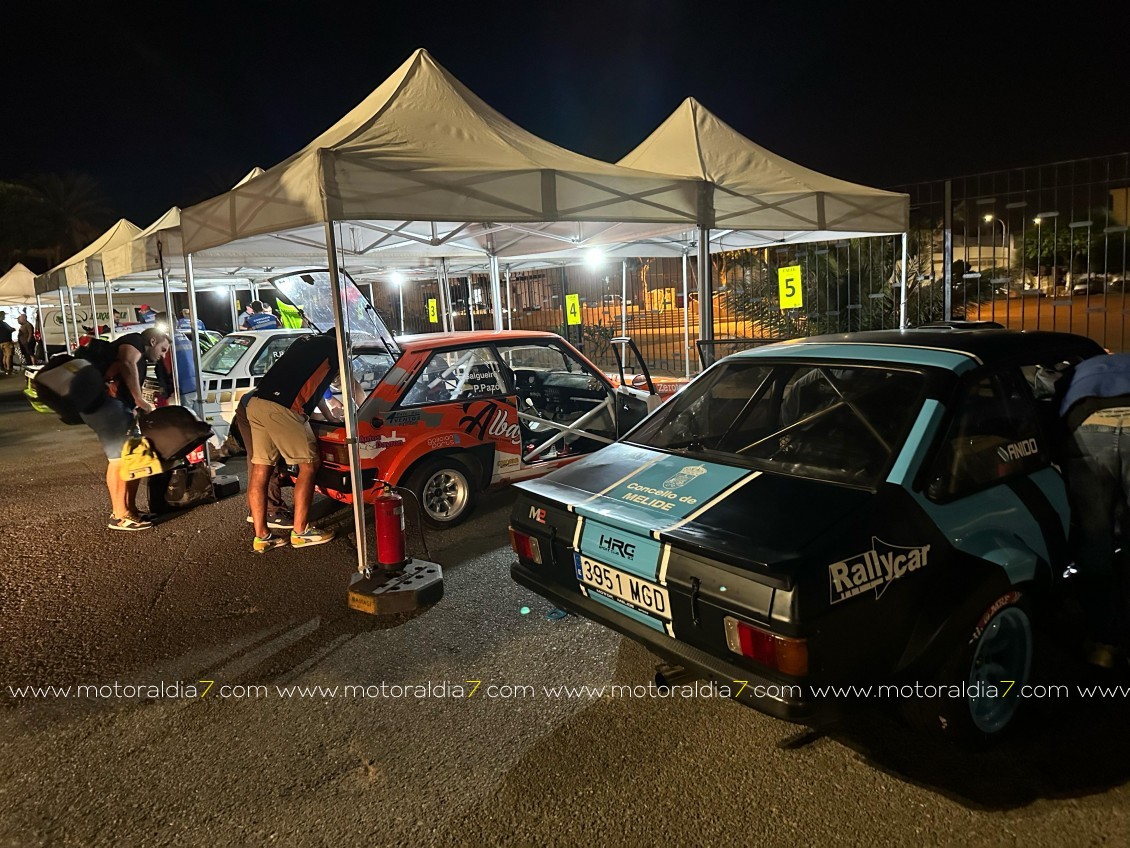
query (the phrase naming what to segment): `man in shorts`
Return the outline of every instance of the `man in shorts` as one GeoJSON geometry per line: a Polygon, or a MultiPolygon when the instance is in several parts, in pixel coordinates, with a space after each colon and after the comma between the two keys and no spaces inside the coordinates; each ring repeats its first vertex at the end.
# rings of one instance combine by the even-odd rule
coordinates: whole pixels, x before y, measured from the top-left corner
{"type": "Polygon", "coordinates": [[[153,327],[141,333],[130,333],[113,342],[113,359],[105,372],[113,390],[94,411],[81,414],[82,419],[97,434],[108,461],[106,480],[113,511],[107,528],[122,531],[138,531],[152,528],[153,523],[136,512],[136,497],[139,481],[123,481],[119,469],[122,449],[133,425],[135,407],[149,412],[153,407],[143,398],[142,387],[148,365],[161,359],[169,349],[169,337],[153,327]]]}
{"type": "Polygon", "coordinates": [[[288,538],[292,547],[305,547],[329,542],[334,536],[332,531],[319,529],[309,524],[308,516],[313,497],[314,482],[319,463],[315,438],[307,420],[317,407],[328,420],[333,417],[323,395],[340,370],[335,330],[323,334],[304,336],[295,341],[271,367],[258,384],[255,395],[247,404],[247,417],[251,432],[248,495],[250,510],[255,528],[254,551],[260,553],[285,545],[288,539],[271,533],[267,515],[267,492],[270,476],[280,455],[287,463],[298,467],[299,473],[294,486],[293,527],[288,538]]]}

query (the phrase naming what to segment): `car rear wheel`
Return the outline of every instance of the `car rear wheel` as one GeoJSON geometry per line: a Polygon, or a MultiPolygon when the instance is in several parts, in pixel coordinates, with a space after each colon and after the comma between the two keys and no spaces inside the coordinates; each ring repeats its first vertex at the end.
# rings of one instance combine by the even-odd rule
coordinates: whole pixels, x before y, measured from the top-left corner
{"type": "Polygon", "coordinates": [[[984,747],[996,741],[1012,724],[1021,703],[1021,692],[1030,679],[1034,645],[1033,629],[1027,601],[1019,591],[1010,591],[987,601],[979,618],[956,647],[934,682],[937,689],[926,701],[922,714],[942,736],[971,747],[984,747]]]}
{"type": "Polygon", "coordinates": [[[466,465],[453,457],[441,457],[424,464],[412,473],[408,487],[416,496],[419,502],[423,519],[431,526],[440,528],[454,526],[462,522],[472,510],[475,499],[475,492],[471,482],[472,476],[466,465]]]}

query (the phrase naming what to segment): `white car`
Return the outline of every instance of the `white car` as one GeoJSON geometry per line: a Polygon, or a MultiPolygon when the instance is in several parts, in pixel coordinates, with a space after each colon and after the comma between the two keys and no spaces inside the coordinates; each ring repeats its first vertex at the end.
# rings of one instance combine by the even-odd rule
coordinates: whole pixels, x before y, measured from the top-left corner
{"type": "Polygon", "coordinates": [[[227,437],[240,398],[256,385],[272,364],[280,358],[295,340],[313,331],[306,329],[280,329],[278,330],[242,331],[228,334],[203,354],[201,361],[204,417],[221,441],[227,437]]]}

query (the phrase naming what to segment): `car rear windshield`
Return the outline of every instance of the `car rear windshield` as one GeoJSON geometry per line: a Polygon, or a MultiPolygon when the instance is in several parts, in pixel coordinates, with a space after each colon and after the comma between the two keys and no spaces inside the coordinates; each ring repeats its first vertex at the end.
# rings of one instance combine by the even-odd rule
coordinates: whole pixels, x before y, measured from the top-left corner
{"type": "Polygon", "coordinates": [[[626,436],[626,441],[650,447],[730,461],[773,472],[869,487],[878,485],[898,453],[922,403],[925,381],[923,374],[901,368],[831,364],[766,363],[749,359],[738,359],[713,368],[682,391],[626,436]]]}
{"type": "Polygon", "coordinates": [[[231,335],[223,338],[203,354],[200,368],[204,371],[224,375],[229,374],[253,343],[253,338],[246,336],[231,335]]]}

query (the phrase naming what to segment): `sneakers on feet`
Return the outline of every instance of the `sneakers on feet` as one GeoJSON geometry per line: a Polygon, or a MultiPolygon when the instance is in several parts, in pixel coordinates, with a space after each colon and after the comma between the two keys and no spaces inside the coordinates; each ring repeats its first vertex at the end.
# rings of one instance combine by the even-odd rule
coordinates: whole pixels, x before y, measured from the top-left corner
{"type": "Polygon", "coordinates": [[[268,537],[263,538],[256,536],[253,543],[253,551],[257,553],[264,553],[274,548],[285,546],[288,541],[283,537],[268,533],[268,537]]]}
{"type": "Polygon", "coordinates": [[[123,531],[137,531],[151,529],[154,525],[149,521],[141,520],[130,517],[118,518],[112,516],[107,526],[109,529],[123,531]]]}
{"type": "Polygon", "coordinates": [[[334,538],[334,531],[320,529],[308,524],[304,532],[300,533],[293,530],[291,531],[290,542],[293,547],[300,547],[318,545],[329,541],[334,538]]]}
{"type": "MultiPolygon", "coordinates": [[[[267,521],[268,528],[289,530],[293,528],[293,517],[288,513],[281,513],[268,516],[267,521]]],[[[246,518],[246,523],[253,524],[255,519],[249,514],[246,518]]]]}

